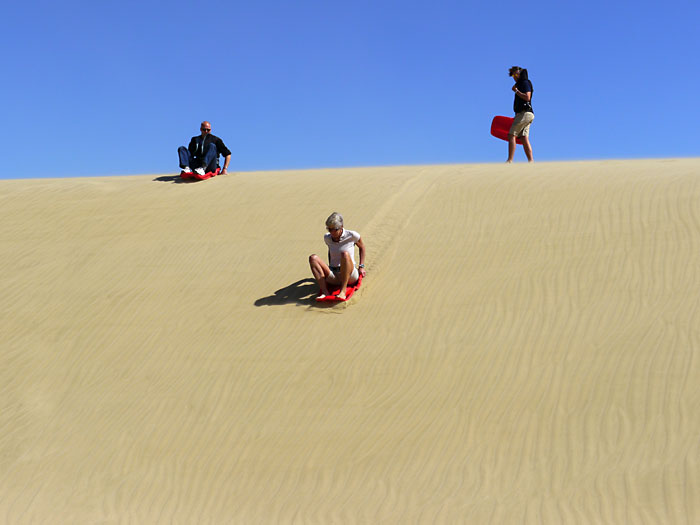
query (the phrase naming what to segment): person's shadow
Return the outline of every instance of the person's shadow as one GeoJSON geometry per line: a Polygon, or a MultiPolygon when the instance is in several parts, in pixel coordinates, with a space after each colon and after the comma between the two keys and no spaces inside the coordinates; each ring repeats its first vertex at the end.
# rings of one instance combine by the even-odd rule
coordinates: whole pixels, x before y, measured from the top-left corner
{"type": "Polygon", "coordinates": [[[175,184],[188,184],[194,182],[199,182],[199,179],[184,179],[178,175],[171,176],[167,175],[163,176],[156,177],[153,181],[164,182],[171,182],[175,184]]]}
{"type": "Polygon", "coordinates": [[[314,279],[310,278],[306,278],[295,282],[285,287],[274,292],[274,295],[261,298],[255,301],[255,306],[275,306],[295,303],[299,305],[312,305],[316,304],[315,297],[318,293],[318,285],[314,279]]]}

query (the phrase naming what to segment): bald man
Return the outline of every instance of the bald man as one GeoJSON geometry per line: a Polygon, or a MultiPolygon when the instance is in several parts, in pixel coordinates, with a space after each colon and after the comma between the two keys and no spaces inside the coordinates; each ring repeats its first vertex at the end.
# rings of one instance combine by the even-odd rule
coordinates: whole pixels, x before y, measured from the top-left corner
{"type": "Polygon", "coordinates": [[[231,158],[231,152],[225,145],[222,140],[211,133],[212,128],[210,122],[204,120],[200,127],[201,134],[192,138],[187,149],[183,146],[178,148],[179,163],[182,173],[192,173],[192,167],[197,174],[202,175],[208,172],[214,172],[217,168],[219,164],[219,155],[224,156],[224,165],[221,174],[226,174],[231,158]]]}

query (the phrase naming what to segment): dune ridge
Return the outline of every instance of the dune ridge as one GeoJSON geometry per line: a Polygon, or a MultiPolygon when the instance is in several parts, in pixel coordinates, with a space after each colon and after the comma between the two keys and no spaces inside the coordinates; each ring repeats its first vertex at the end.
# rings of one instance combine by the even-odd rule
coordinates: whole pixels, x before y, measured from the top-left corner
{"type": "Polygon", "coordinates": [[[0,522],[362,523],[697,523],[700,519],[700,205],[700,158],[498,165],[417,166],[240,173],[186,185],[167,175],[11,181],[0,182],[0,522]],[[350,302],[329,307],[316,307],[307,256],[325,253],[323,220],[334,210],[344,214],[346,227],[360,232],[368,248],[366,281],[350,302]]]}

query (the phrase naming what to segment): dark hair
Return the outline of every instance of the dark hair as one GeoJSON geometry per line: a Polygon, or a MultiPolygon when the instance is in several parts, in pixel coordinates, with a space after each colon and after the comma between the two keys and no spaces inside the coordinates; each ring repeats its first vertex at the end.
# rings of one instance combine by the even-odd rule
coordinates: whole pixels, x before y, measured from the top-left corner
{"type": "Polygon", "coordinates": [[[515,73],[519,73],[520,74],[519,79],[522,80],[529,80],[528,75],[527,69],[522,68],[518,66],[514,66],[509,69],[509,76],[512,77],[515,73]]]}

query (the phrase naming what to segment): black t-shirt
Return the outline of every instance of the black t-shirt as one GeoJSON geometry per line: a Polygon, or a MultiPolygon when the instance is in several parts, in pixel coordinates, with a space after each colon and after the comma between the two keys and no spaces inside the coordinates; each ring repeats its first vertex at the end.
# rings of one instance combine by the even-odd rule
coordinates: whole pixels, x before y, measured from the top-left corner
{"type": "Polygon", "coordinates": [[[531,101],[532,101],[532,96],[534,93],[532,83],[528,80],[523,79],[519,79],[516,84],[516,88],[522,93],[531,92],[531,100],[529,103],[524,100],[519,96],[515,94],[513,109],[516,114],[521,112],[528,111],[533,112],[531,101]]]}

